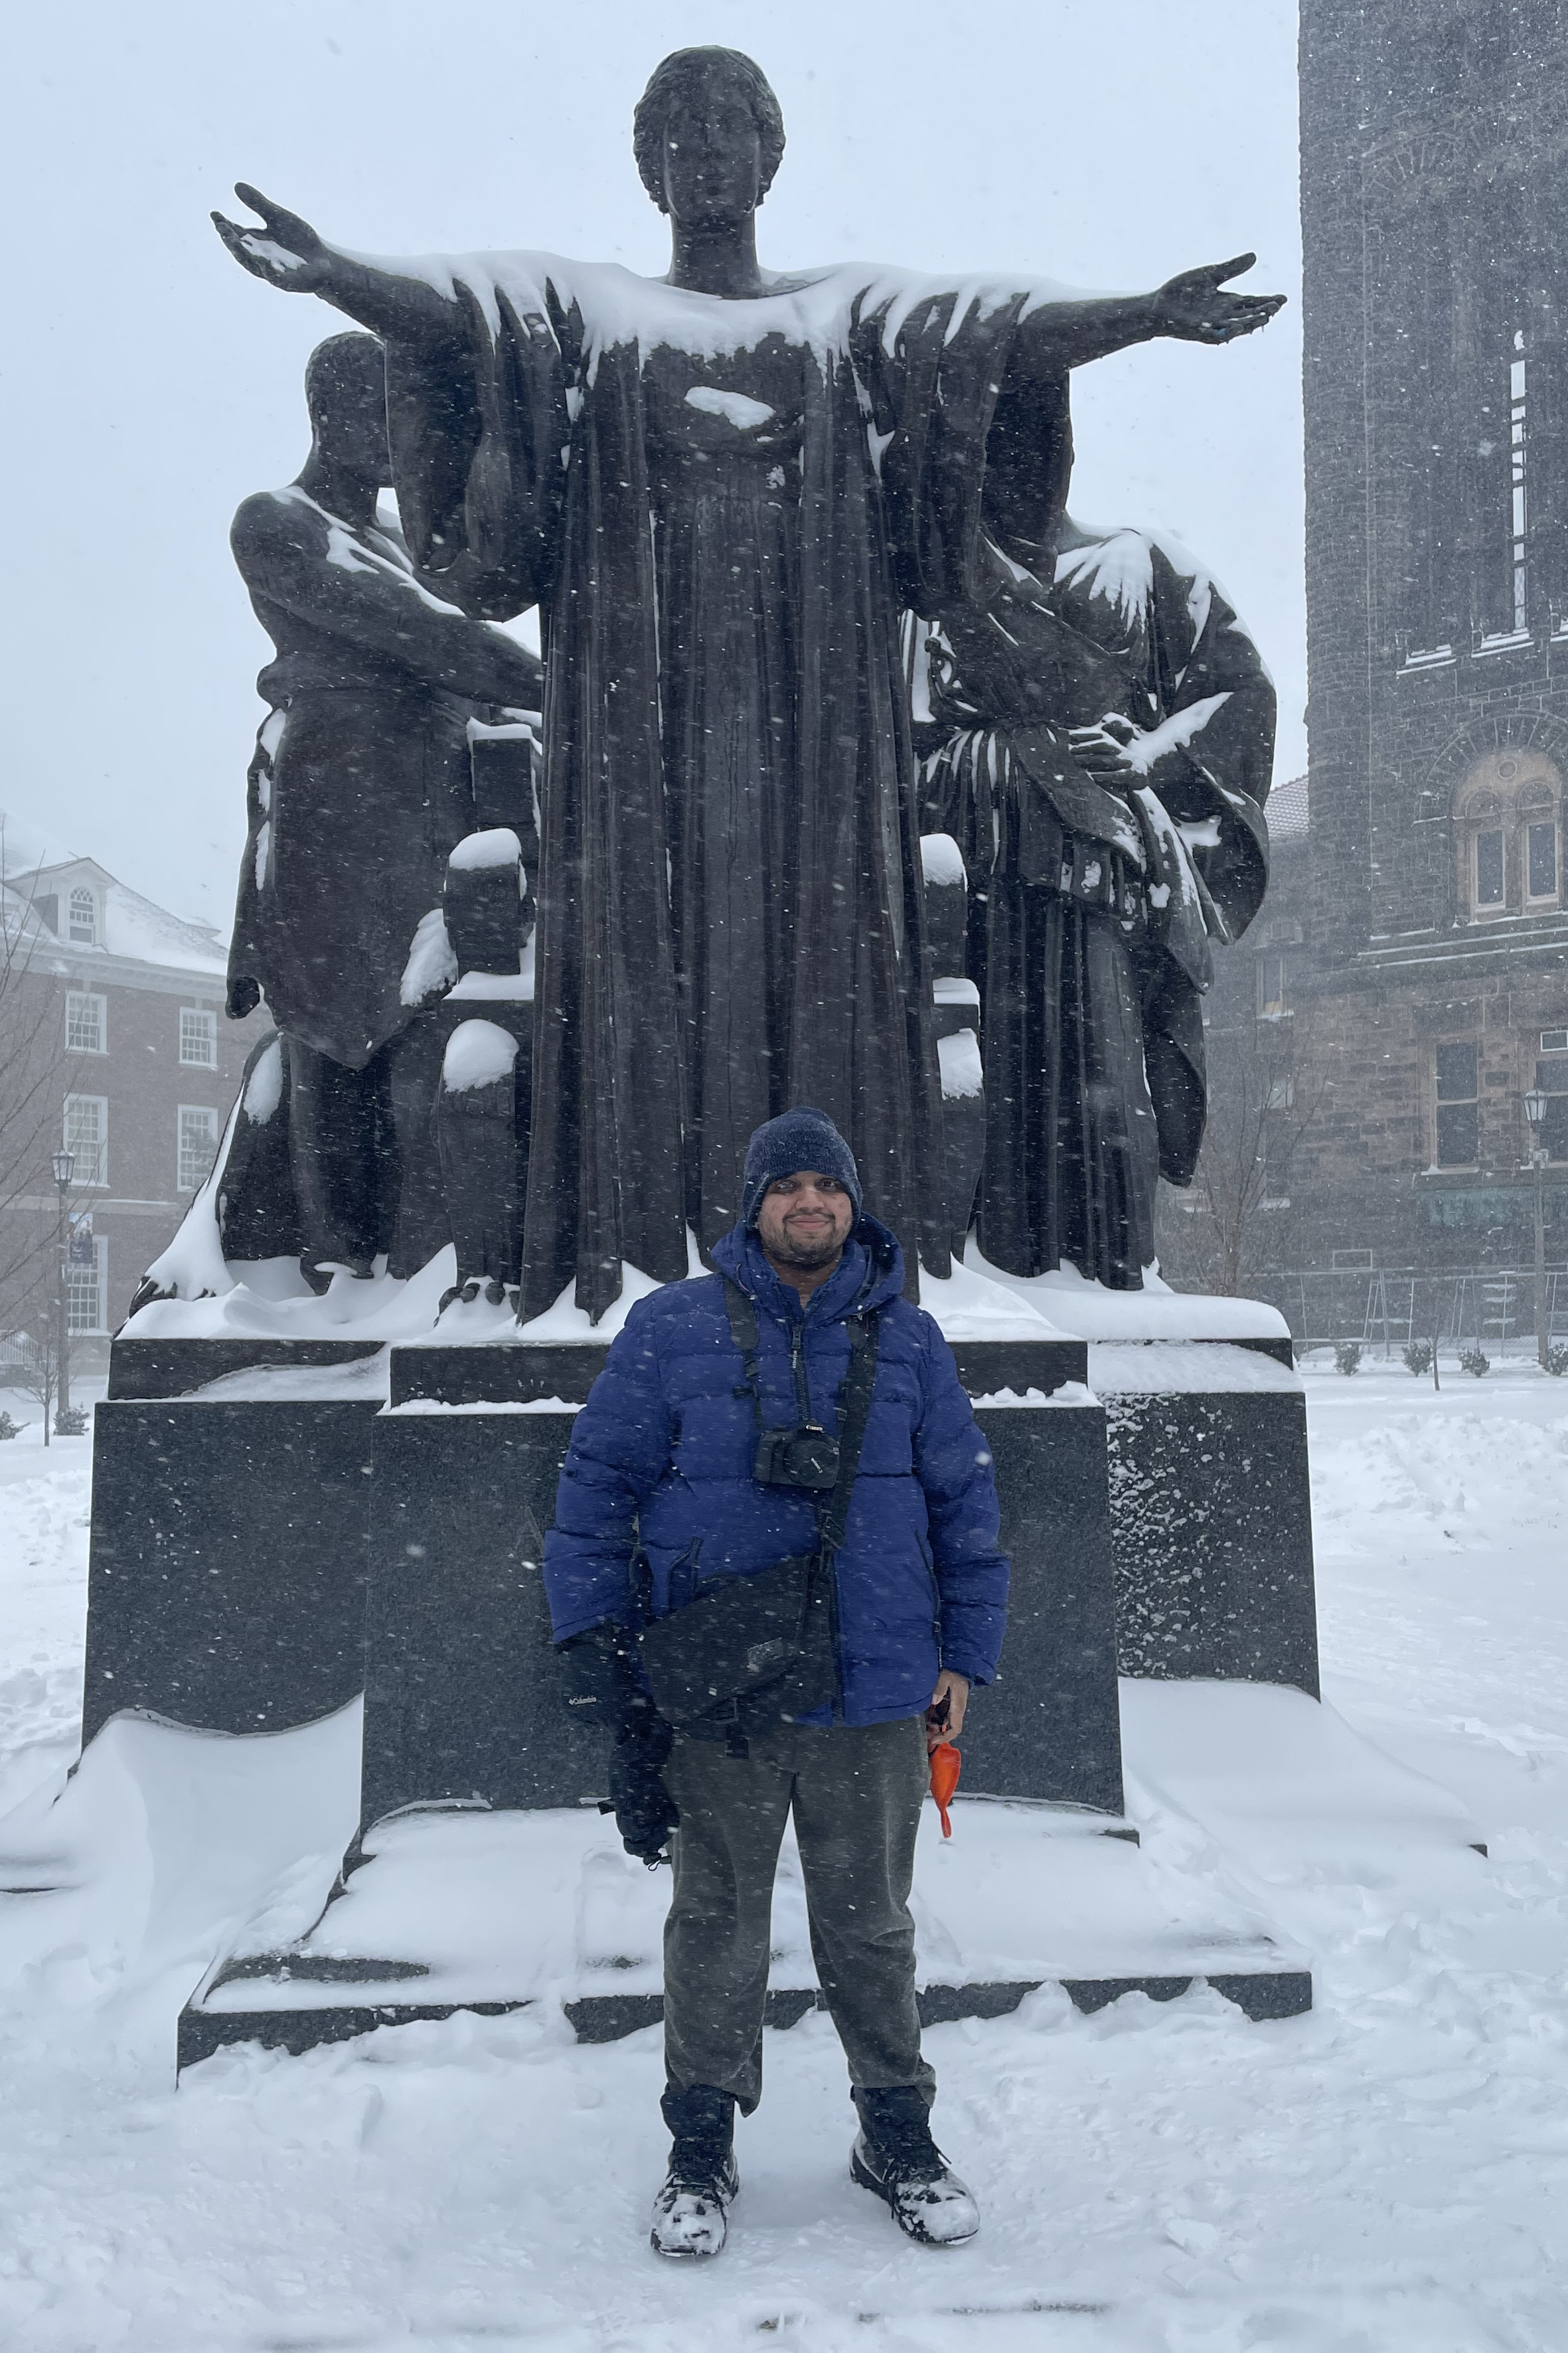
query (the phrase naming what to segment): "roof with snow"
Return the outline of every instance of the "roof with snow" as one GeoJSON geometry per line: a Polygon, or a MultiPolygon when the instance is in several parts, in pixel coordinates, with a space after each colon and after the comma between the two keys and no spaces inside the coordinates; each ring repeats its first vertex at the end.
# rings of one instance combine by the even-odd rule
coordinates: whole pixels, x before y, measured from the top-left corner
{"type": "Polygon", "coordinates": [[[113,958],[219,976],[226,970],[227,942],[213,925],[180,917],[123,884],[90,858],[51,841],[32,826],[0,811],[0,896],[43,948],[57,942],[75,958],[113,958]],[[79,885],[92,890],[95,939],[89,942],[68,937],[68,897],[79,885]]]}
{"type": "Polygon", "coordinates": [[[1309,829],[1309,776],[1303,774],[1273,787],[1267,801],[1267,819],[1270,839],[1276,841],[1306,836],[1309,829]]]}

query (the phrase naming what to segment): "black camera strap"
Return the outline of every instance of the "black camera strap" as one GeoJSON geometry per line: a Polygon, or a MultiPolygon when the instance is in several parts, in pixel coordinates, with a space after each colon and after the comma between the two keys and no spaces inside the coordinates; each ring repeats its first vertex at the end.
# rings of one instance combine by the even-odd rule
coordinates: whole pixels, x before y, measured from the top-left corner
{"type": "Polygon", "coordinates": [[[744,1361],[744,1389],[752,1398],[759,1431],[764,1427],[760,1391],[760,1330],[754,1304],[747,1293],[729,1275],[722,1277],[727,1314],[731,1336],[744,1361]]]}
{"type": "MultiPolygon", "coordinates": [[[[842,1546],[874,1390],[879,1339],[877,1311],[849,1319],[850,1364],[845,1386],[838,1436],[839,1460],[837,1479],[825,1504],[817,1504],[819,1544],[824,1553],[836,1553],[842,1546]]],[[[754,1303],[730,1276],[722,1278],[731,1335],[744,1361],[745,1385],[752,1399],[759,1430],[763,1428],[759,1367],[760,1331],[754,1303]]]]}
{"type": "Polygon", "coordinates": [[[839,1437],[840,1457],[838,1479],[818,1520],[824,1553],[834,1554],[841,1547],[871,1406],[878,1355],[879,1318],[875,1310],[852,1319],[847,1326],[851,1353],[845,1390],[839,1437]]]}

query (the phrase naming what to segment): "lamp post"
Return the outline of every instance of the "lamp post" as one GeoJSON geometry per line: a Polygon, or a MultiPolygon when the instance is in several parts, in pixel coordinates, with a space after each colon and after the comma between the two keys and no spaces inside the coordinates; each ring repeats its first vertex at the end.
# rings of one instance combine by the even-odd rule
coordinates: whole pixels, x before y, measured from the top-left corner
{"type": "Polygon", "coordinates": [[[75,1154],[67,1148],[52,1155],[52,1168],[58,1194],[58,1345],[56,1394],[56,1421],[68,1408],[68,1327],[67,1203],[75,1166],[75,1154]]]}
{"type": "Polygon", "coordinates": [[[1543,1175],[1549,1155],[1541,1139],[1550,1099],[1542,1089],[1531,1088],[1524,1093],[1523,1103],[1531,1141],[1530,1159],[1533,1176],[1535,1314],[1538,1362],[1545,1369],[1549,1349],[1549,1319],[1546,1297],[1543,1198],[1543,1175]]]}

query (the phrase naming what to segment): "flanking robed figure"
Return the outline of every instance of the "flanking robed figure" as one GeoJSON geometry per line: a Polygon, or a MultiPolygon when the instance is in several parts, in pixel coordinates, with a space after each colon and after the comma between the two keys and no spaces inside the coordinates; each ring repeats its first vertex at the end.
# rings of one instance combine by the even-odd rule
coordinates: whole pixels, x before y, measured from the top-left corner
{"type": "Polygon", "coordinates": [[[820,1104],[851,1142],[870,1207],[934,1272],[949,1266],[939,1086],[921,908],[921,791],[911,739],[900,616],[986,612],[994,544],[1056,547],[1070,466],[1068,379],[1073,366],[1157,334],[1222,343],[1264,323],[1278,303],[1222,290],[1242,261],[1191,271],[1150,296],[1082,300],[1044,284],[939,279],[863,266],[769,274],[756,263],[753,219],[784,153],[779,104],[757,67],[733,51],[700,48],[666,59],[637,108],[634,147],[645,186],[673,224],[674,262],[668,280],[538,253],[374,262],[326,245],[308,225],[242,187],[264,228],[218,222],[230,250],[258,278],[324,298],[384,339],[395,484],[418,574],[445,600],[492,619],[540,606],[547,670],[533,1104],[520,1314],[537,1315],[568,1290],[595,1321],[620,1293],[623,1261],[665,1282],[733,1226],[747,1136],[794,1103],[820,1104]]]}
{"type": "Polygon", "coordinates": [[[987,531],[979,548],[978,593],[935,622],[910,624],[911,695],[924,778],[923,824],[958,839],[970,881],[967,969],[981,991],[985,1143],[975,1208],[978,1247],[991,1264],[1029,1277],[1068,1263],[1114,1289],[1138,1289],[1154,1256],[1157,1179],[1190,1184],[1205,1132],[1206,1091],[1202,1003],[1212,975],[1211,942],[1238,938],[1260,906],[1268,879],[1267,801],[1275,735],[1276,693],[1254,642],[1212,575],[1173,542],[1135,531],[1089,532],[1065,515],[1048,540],[987,531]]]}

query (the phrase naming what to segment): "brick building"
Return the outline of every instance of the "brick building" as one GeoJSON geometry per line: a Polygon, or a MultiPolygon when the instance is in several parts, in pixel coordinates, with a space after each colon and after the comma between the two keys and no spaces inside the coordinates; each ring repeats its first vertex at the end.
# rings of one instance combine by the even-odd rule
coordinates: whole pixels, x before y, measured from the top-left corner
{"type": "Polygon", "coordinates": [[[123,1315],[140,1275],[168,1241],[211,1165],[248,1050],[270,1025],[265,1011],[236,1024],[223,1016],[226,940],[212,927],[180,919],[122,884],[89,858],[57,853],[11,822],[5,830],[4,919],[11,948],[0,1005],[0,1065],[6,1101],[0,1103],[0,1268],[7,1271],[0,1303],[0,1339],[35,1328],[56,1287],[58,1200],[48,1161],[62,1144],[76,1155],[68,1209],[83,1225],[68,1281],[74,1365],[91,1364],[123,1315]]]}
{"type": "Polygon", "coordinates": [[[1563,791],[1568,774],[1568,12],[1545,0],[1302,0],[1300,45],[1310,786],[1280,797],[1277,878],[1257,930],[1223,965],[1210,1020],[1289,1023],[1304,1083],[1321,1084],[1320,1109],[1291,1151],[1287,1263],[1450,1268],[1529,1263],[1534,1198],[1522,1096],[1533,1085],[1548,1092],[1548,1259],[1568,1256],[1568,903],[1564,895],[1563,791]]]}

